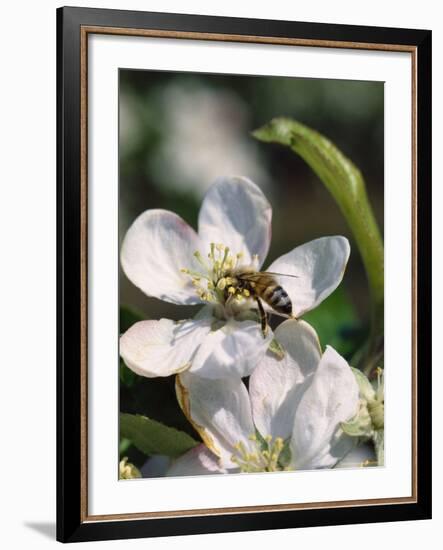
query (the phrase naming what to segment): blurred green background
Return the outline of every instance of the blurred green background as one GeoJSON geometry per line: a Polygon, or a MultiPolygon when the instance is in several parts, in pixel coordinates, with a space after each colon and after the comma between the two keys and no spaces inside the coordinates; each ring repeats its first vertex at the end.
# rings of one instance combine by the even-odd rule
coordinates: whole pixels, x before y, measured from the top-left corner
{"type": "MultiPolygon", "coordinates": [[[[319,131],[335,143],[362,171],[377,221],[383,232],[384,160],[383,126],[384,122],[384,87],[382,82],[347,81],[259,76],[222,75],[128,70],[120,70],[120,89],[119,110],[120,132],[119,154],[120,168],[119,237],[121,242],[127,229],[140,213],[149,208],[164,208],[174,211],[195,227],[201,201],[206,190],[218,175],[245,175],[261,187],[273,207],[273,238],[266,265],[282,254],[305,242],[323,236],[338,234],[347,236],[351,243],[351,255],[343,283],[336,292],[319,307],[305,317],[318,331],[323,345],[330,344],[349,359],[368,333],[369,299],[364,270],[351,234],[337,206],[320,181],[304,162],[286,147],[258,142],[250,133],[274,117],[291,117],[319,131]]],[[[178,413],[171,380],[138,380],[139,391],[133,392],[135,376],[122,366],[121,410],[128,412],[138,412],[196,434],[178,413]]],[[[199,308],[178,306],[148,298],[132,284],[120,269],[120,304],[130,307],[122,312],[121,332],[137,318],[161,318],[182,319],[194,314],[199,308]]],[[[137,464],[142,458],[130,456],[137,464]]]]}
{"type": "MultiPolygon", "coordinates": [[[[319,131],[332,140],[363,172],[378,223],[383,227],[383,83],[253,76],[216,75],[120,70],[120,243],[129,226],[140,213],[149,208],[165,208],[176,212],[195,227],[199,208],[204,193],[218,175],[246,175],[262,188],[273,206],[273,239],[267,263],[298,245],[320,236],[340,234],[352,239],[346,224],[334,202],[318,179],[301,159],[282,146],[259,143],[249,133],[278,115],[291,117],[319,131]]],[[[128,281],[121,271],[120,284],[120,303],[134,306],[150,318],[168,317],[175,319],[183,318],[192,313],[192,309],[171,305],[146,297],[128,281]]],[[[364,321],[368,315],[368,296],[365,277],[357,249],[353,247],[344,285],[360,318],[364,321]]]]}

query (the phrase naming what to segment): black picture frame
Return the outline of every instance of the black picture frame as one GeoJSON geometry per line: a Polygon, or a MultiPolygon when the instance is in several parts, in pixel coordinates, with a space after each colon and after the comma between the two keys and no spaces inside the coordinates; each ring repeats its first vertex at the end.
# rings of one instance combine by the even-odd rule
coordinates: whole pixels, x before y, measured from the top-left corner
{"type": "Polygon", "coordinates": [[[425,519],[431,518],[431,350],[431,31],[406,29],[236,18],[84,8],[65,7],[57,9],[57,277],[57,348],[57,540],[67,542],[255,530],[425,519]],[[87,202],[87,193],[81,184],[86,159],[82,139],[84,124],[82,117],[82,30],[86,27],[133,29],[187,33],[204,33],[206,40],[211,34],[225,35],[231,41],[236,36],[269,37],[276,40],[322,41],[326,47],[339,43],[359,44],[363,47],[378,44],[394,50],[398,47],[408,47],[415,52],[416,74],[415,86],[416,100],[414,139],[416,155],[415,161],[416,195],[415,291],[416,393],[415,405],[416,493],[414,501],[359,505],[242,513],[224,513],[175,517],[153,517],[149,519],[88,519],[84,512],[85,495],[82,489],[86,451],[82,428],[86,420],[84,416],[86,393],[85,371],[81,368],[87,343],[83,309],[87,300],[86,261],[82,248],[85,238],[84,214],[87,202]]]}

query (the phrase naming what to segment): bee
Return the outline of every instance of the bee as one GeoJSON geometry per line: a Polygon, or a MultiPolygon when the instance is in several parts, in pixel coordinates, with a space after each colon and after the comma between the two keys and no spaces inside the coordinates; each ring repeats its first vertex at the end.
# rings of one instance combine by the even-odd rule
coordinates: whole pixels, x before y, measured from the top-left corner
{"type": "Polygon", "coordinates": [[[293,317],[292,310],[292,303],[288,294],[285,290],[277,281],[276,276],[289,277],[298,277],[295,275],[288,275],[266,271],[262,272],[246,268],[241,268],[228,274],[227,280],[231,283],[224,289],[226,301],[236,295],[253,298],[256,301],[259,312],[262,332],[264,337],[266,336],[268,324],[267,316],[262,301],[269,305],[276,312],[286,316],[293,317]]]}

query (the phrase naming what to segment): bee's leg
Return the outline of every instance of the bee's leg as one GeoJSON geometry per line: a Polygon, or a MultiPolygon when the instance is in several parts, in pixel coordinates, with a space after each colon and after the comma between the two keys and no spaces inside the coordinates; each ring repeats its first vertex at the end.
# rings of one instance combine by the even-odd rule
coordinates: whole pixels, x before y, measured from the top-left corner
{"type": "Polygon", "coordinates": [[[267,320],[267,314],[264,309],[261,301],[259,297],[255,297],[255,299],[257,303],[260,316],[261,326],[263,337],[266,338],[268,325],[267,320]]]}

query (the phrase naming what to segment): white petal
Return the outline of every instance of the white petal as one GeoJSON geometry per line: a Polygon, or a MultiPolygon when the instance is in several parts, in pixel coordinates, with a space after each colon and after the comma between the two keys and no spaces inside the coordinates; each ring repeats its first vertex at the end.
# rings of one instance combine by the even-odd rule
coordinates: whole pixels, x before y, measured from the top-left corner
{"type": "Polygon", "coordinates": [[[244,253],[242,264],[249,265],[252,261],[253,255],[258,255],[260,267],[268,253],[271,237],[271,224],[272,208],[260,189],[249,179],[239,176],[218,178],[208,191],[203,201],[199,216],[199,235],[205,243],[208,250],[211,242],[225,244],[235,254],[244,253]]]}
{"type": "Polygon", "coordinates": [[[171,464],[171,458],[167,456],[163,455],[151,455],[145,462],[141,467],[140,470],[143,478],[156,478],[165,476],[171,464]]]}
{"type": "Polygon", "coordinates": [[[223,327],[208,334],[201,344],[192,362],[191,372],[207,378],[216,379],[231,377],[245,377],[251,374],[263,357],[272,339],[272,333],[269,328],[266,338],[264,338],[259,323],[252,321],[243,321],[239,322],[231,319],[223,327]]]}
{"type": "Polygon", "coordinates": [[[373,446],[367,443],[353,448],[336,466],[336,468],[359,468],[364,467],[366,462],[370,463],[369,465],[376,465],[376,458],[373,446]]]}
{"type": "Polygon", "coordinates": [[[330,444],[323,447],[311,460],[304,463],[300,468],[305,470],[330,468],[334,467],[346,456],[353,450],[356,444],[356,438],[345,435],[339,427],[334,435],[330,444]]]}
{"type": "Polygon", "coordinates": [[[349,450],[340,436],[340,423],[348,420],[354,416],[357,411],[359,399],[358,385],[349,365],[334,349],[328,346],[321,360],[317,370],[303,396],[297,408],[291,442],[292,457],[296,468],[305,469],[325,466],[327,462],[325,457],[336,462],[349,450]],[[341,447],[344,454],[338,457],[341,447]]]}
{"type": "Polygon", "coordinates": [[[223,380],[211,380],[186,372],[176,377],[176,388],[178,401],[188,419],[199,433],[206,446],[221,459],[221,466],[231,468],[235,466],[230,460],[235,451],[234,446],[241,440],[248,449],[250,445],[248,437],[255,433],[247,389],[240,378],[227,378],[223,380]]]}
{"type": "Polygon", "coordinates": [[[226,470],[220,468],[217,457],[202,444],[195,447],[173,462],[166,474],[169,477],[204,475],[226,473],[226,470]]]}
{"type": "Polygon", "coordinates": [[[319,238],[298,247],[274,261],[266,271],[290,275],[294,275],[298,277],[277,277],[280,283],[291,298],[294,316],[299,317],[319,304],[336,289],[343,277],[350,252],[349,242],[346,238],[339,236],[319,238]]]}
{"type": "Polygon", "coordinates": [[[123,270],[132,283],[141,289],[146,295],[158,298],[165,301],[178,304],[194,304],[201,303],[191,283],[190,277],[181,272],[181,267],[198,271],[199,267],[193,255],[194,252],[200,249],[200,242],[197,234],[183,219],[171,212],[164,210],[147,210],[136,219],[126,233],[121,250],[121,262],[123,270]]]}
{"type": "Polygon", "coordinates": [[[149,320],[136,323],[120,337],[120,354],[127,366],[139,375],[147,377],[169,376],[188,368],[200,343],[211,330],[211,319],[195,320],[176,322],[166,319],[155,321],[149,320]]]}
{"type": "Polygon", "coordinates": [[[296,407],[303,393],[303,389],[307,379],[315,372],[321,357],[319,341],[316,333],[310,325],[303,321],[288,320],[281,324],[274,333],[276,339],[285,351],[285,356],[280,360],[273,352],[268,351],[263,359],[251,375],[249,383],[249,389],[255,426],[264,437],[270,435],[287,439],[291,434],[293,429],[296,407]]]}

